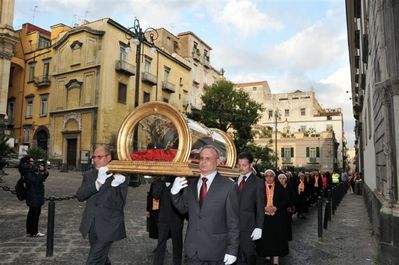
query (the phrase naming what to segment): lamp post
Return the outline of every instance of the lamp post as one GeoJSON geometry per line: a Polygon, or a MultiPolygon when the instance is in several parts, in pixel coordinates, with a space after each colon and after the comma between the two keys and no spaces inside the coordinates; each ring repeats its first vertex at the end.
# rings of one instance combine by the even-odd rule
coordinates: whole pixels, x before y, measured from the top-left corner
{"type": "Polygon", "coordinates": [[[277,121],[279,117],[280,113],[279,115],[279,109],[277,108],[274,113],[275,119],[275,153],[276,155],[275,166],[276,170],[278,166],[278,161],[277,144],[277,121]]]}
{"type": "Polygon", "coordinates": [[[148,28],[143,31],[137,18],[135,18],[133,27],[128,28],[131,34],[127,35],[126,33],[126,37],[128,40],[128,44],[127,48],[131,49],[130,48],[130,40],[134,37],[134,42],[136,45],[136,62],[135,97],[135,102],[134,107],[138,107],[139,103],[140,83],[141,80],[140,75],[140,71],[141,59],[144,54],[144,43],[147,42],[151,47],[151,51],[156,51],[156,48],[154,42],[158,37],[158,33],[157,30],[151,27],[148,28]],[[145,33],[152,32],[149,34],[149,38],[148,40],[145,33]]]}

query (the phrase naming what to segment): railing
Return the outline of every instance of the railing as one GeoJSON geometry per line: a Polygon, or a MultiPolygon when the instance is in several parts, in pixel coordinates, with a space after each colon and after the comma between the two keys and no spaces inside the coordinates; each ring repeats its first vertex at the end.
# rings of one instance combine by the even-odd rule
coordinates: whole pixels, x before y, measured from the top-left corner
{"type": "Polygon", "coordinates": [[[157,77],[154,75],[148,72],[142,72],[142,73],[141,77],[143,82],[145,82],[155,85],[157,84],[157,77]]]}
{"type": "Polygon", "coordinates": [[[175,92],[175,85],[167,81],[163,81],[162,84],[162,89],[173,93],[175,92]]]}
{"type": "Polygon", "coordinates": [[[308,163],[319,163],[318,159],[315,157],[309,157],[308,159],[308,163]]]}
{"type": "Polygon", "coordinates": [[[125,61],[121,60],[117,61],[117,62],[115,67],[116,71],[129,75],[129,76],[134,75],[135,75],[136,70],[136,66],[129,63],[125,61]]]}
{"type": "Polygon", "coordinates": [[[43,87],[50,86],[51,82],[50,80],[50,76],[48,75],[42,75],[44,76],[39,76],[34,78],[34,83],[36,87],[43,87]]]}

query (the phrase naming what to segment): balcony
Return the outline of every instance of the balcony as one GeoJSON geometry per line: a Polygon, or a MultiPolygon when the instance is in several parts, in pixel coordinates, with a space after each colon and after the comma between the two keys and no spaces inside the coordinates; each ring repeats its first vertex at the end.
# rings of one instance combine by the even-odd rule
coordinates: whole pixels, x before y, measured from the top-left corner
{"type": "Polygon", "coordinates": [[[136,70],[136,66],[133,65],[122,60],[118,60],[115,67],[115,70],[121,73],[125,74],[129,76],[135,75],[136,70]]]}
{"type": "Polygon", "coordinates": [[[194,49],[192,53],[192,55],[193,59],[199,62],[200,62],[201,58],[201,54],[199,49],[194,49]]]}
{"type": "Polygon", "coordinates": [[[283,157],[282,159],[282,163],[285,164],[292,164],[293,163],[291,159],[291,157],[283,157]]]}
{"type": "Polygon", "coordinates": [[[142,80],[142,82],[144,82],[148,83],[152,85],[156,85],[157,83],[157,77],[154,75],[148,72],[142,72],[141,78],[142,80]]]}
{"type": "Polygon", "coordinates": [[[162,84],[162,89],[165,91],[173,93],[175,92],[175,85],[167,81],[163,81],[162,84]]]}
{"type": "Polygon", "coordinates": [[[310,164],[318,164],[319,163],[318,158],[314,157],[309,157],[307,163],[310,164]]]}
{"type": "Polygon", "coordinates": [[[204,56],[204,64],[203,62],[204,66],[204,67],[209,68],[210,68],[210,60],[209,56],[204,56]]]}
{"type": "Polygon", "coordinates": [[[50,76],[48,75],[42,75],[44,76],[35,77],[34,79],[34,83],[37,88],[46,87],[50,86],[51,82],[50,80],[50,76]]]}

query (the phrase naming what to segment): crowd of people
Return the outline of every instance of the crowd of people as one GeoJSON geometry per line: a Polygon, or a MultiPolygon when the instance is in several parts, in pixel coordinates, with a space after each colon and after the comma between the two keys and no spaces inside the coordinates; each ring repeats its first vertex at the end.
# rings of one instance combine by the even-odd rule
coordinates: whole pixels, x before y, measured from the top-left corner
{"type": "MultiPolygon", "coordinates": [[[[289,243],[292,239],[292,217],[296,214],[298,219],[305,219],[310,206],[316,203],[319,196],[326,196],[326,189],[344,181],[348,190],[354,190],[354,183],[362,178],[358,173],[353,175],[315,171],[309,172],[287,172],[269,169],[264,172],[256,172],[253,166],[253,156],[249,153],[239,153],[237,163],[240,175],[236,178],[226,178],[217,171],[217,166],[221,164],[219,151],[213,146],[207,145],[200,150],[199,161],[200,177],[180,177],[166,176],[157,178],[152,184],[148,193],[146,215],[149,221],[147,226],[150,238],[157,238],[157,245],[153,252],[153,265],[164,265],[167,240],[172,239],[174,265],[182,265],[183,255],[189,265],[220,265],[241,264],[256,265],[259,261],[275,265],[280,263],[280,259],[289,253],[289,243]],[[185,220],[188,224],[183,244],[183,229],[185,220]]],[[[95,149],[93,156],[94,167],[83,174],[82,183],[77,192],[77,200],[86,202],[80,227],[83,237],[89,237],[90,249],[86,264],[111,264],[108,254],[113,242],[126,237],[124,217],[124,208],[126,201],[128,182],[124,175],[109,173],[107,165],[111,160],[111,150],[106,146],[100,146],[95,149]]],[[[31,166],[35,161],[29,156],[21,159],[20,171],[28,186],[28,195],[27,202],[29,209],[27,220],[27,235],[34,237],[39,237],[44,235],[37,230],[41,207],[44,202],[44,182],[48,175],[46,169],[31,166]]]]}

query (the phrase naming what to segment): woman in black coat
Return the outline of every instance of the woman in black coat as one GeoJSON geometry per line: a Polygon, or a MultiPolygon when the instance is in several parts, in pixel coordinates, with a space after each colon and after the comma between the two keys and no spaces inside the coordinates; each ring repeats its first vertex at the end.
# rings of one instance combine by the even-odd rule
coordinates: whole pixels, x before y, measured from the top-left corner
{"type": "Polygon", "coordinates": [[[258,256],[267,258],[272,260],[273,264],[279,264],[279,257],[285,256],[289,253],[288,244],[286,233],[285,221],[286,211],[288,204],[288,196],[284,189],[276,178],[274,171],[269,169],[264,172],[265,178],[265,193],[266,197],[264,222],[262,232],[262,237],[256,243],[256,249],[258,256]]]}
{"type": "Polygon", "coordinates": [[[29,156],[24,156],[26,157],[21,158],[19,166],[19,171],[24,180],[25,185],[26,189],[26,203],[29,207],[29,211],[27,216],[26,225],[26,230],[27,236],[36,237],[42,237],[45,235],[38,231],[39,218],[41,213],[41,207],[44,203],[44,195],[45,191],[44,186],[44,182],[48,176],[48,172],[46,170],[44,165],[35,165],[33,158],[29,156]]]}

